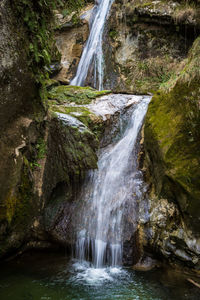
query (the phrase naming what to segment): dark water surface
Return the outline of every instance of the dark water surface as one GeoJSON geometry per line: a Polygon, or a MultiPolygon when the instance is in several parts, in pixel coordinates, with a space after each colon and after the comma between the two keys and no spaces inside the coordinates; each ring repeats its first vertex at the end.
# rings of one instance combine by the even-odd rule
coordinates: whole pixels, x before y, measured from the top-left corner
{"type": "Polygon", "coordinates": [[[142,299],[140,300],[163,299],[173,299],[178,300],[185,299],[192,300],[200,299],[200,290],[187,281],[187,277],[171,270],[161,269],[148,272],[138,272],[134,271],[130,268],[113,268],[109,267],[101,269],[94,269],[87,263],[81,263],[74,261],[70,261],[65,255],[56,253],[37,253],[31,254],[29,253],[13,261],[0,266],[0,300],[69,300],[78,299],[83,300],[90,299],[109,300],[114,299],[121,300],[142,299]]]}

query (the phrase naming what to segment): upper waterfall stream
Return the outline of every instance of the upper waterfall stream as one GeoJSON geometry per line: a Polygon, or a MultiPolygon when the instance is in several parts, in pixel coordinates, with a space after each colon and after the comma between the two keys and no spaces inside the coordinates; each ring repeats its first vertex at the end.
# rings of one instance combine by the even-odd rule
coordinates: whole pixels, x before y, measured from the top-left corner
{"type": "Polygon", "coordinates": [[[97,2],[96,13],[93,21],[91,26],[90,33],[89,37],[83,51],[78,67],[76,75],[70,84],[77,86],[83,86],[87,77],[89,68],[93,62],[94,64],[94,84],[95,88],[99,87],[99,91],[103,89],[103,61],[102,40],[103,32],[105,23],[111,6],[114,0],[102,0],[97,2]]]}
{"type": "MultiPolygon", "coordinates": [[[[128,222],[133,234],[136,229],[138,210],[138,205],[137,201],[141,196],[141,183],[142,185],[141,175],[137,164],[138,144],[137,142],[150,99],[150,97],[144,96],[134,96],[135,102],[130,109],[130,118],[125,127],[122,131],[117,141],[100,150],[98,169],[89,173],[81,195],[81,200],[82,204],[78,217],[79,223],[77,231],[76,257],[83,261],[92,258],[93,266],[100,268],[107,264],[113,267],[121,265],[122,261],[123,239],[126,234],[124,232],[128,222]]],[[[120,117],[120,123],[123,123],[123,113],[120,117]]],[[[116,100],[121,96],[115,95],[116,100]]]]}

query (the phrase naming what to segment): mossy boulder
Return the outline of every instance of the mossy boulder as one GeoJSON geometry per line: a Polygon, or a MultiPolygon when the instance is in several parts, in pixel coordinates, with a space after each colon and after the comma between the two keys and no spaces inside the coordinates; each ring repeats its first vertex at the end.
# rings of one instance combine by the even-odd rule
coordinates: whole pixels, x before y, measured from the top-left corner
{"type": "MultiPolygon", "coordinates": [[[[51,117],[50,130],[50,137],[52,132],[54,132],[52,136],[57,136],[60,141],[60,147],[62,148],[62,152],[60,156],[65,161],[67,174],[71,172],[75,175],[78,175],[88,169],[96,168],[97,158],[95,152],[99,145],[99,139],[103,131],[104,124],[102,118],[94,114],[87,105],[100,96],[110,93],[110,91],[98,91],[89,87],[81,87],[60,85],[51,88],[49,91],[49,113],[51,117]]],[[[49,149],[54,149],[57,145],[57,142],[54,146],[49,145],[49,149]]],[[[63,173],[63,166],[62,171],[63,173]]]]}
{"type": "MultiPolygon", "coordinates": [[[[49,126],[47,161],[45,168],[44,179],[43,193],[46,197],[44,211],[44,228],[48,235],[54,242],[68,245],[72,244],[73,234],[71,217],[73,216],[73,209],[77,195],[80,193],[82,184],[87,170],[97,168],[97,157],[96,152],[99,146],[99,142],[96,131],[92,132],[89,127],[87,127],[89,121],[82,122],[71,113],[67,107],[61,106],[57,108],[54,106],[55,113],[51,116],[51,120],[49,126]]],[[[83,113],[86,116],[81,116],[81,118],[90,120],[88,111],[83,108],[83,113]]]]}
{"type": "Polygon", "coordinates": [[[199,61],[200,53],[200,37],[194,43],[184,66],[175,79],[170,82],[169,89],[161,90],[155,94],[149,106],[145,124],[144,132],[146,156],[146,164],[152,178],[152,182],[157,196],[175,202],[178,206],[188,227],[193,230],[194,234],[199,235],[199,230],[200,222],[199,218],[200,206],[200,167],[200,110],[199,103],[200,88],[199,83],[200,75],[199,71],[200,65],[199,61]]]}
{"type": "Polygon", "coordinates": [[[89,109],[88,104],[89,104],[96,99],[101,96],[106,95],[111,93],[111,91],[98,91],[90,87],[83,87],[71,86],[59,85],[54,87],[49,90],[49,96],[48,94],[49,102],[50,112],[55,113],[60,113],[67,114],[75,118],[76,118],[92,131],[95,135],[98,140],[103,133],[104,125],[102,121],[102,118],[98,116],[89,109]]]}
{"type": "Polygon", "coordinates": [[[104,129],[103,119],[90,111],[88,105],[99,96],[109,93],[109,91],[104,91],[100,92],[89,87],[80,87],[61,85],[56,85],[54,80],[53,82],[48,82],[49,114],[47,148],[47,158],[44,171],[43,184],[43,195],[45,195],[44,216],[44,227],[49,236],[57,243],[68,245],[72,243],[73,231],[71,227],[71,219],[74,202],[79,192],[87,170],[97,168],[97,157],[96,152],[99,146],[99,141],[104,129]],[[63,235],[63,230],[67,233],[63,235]]]}

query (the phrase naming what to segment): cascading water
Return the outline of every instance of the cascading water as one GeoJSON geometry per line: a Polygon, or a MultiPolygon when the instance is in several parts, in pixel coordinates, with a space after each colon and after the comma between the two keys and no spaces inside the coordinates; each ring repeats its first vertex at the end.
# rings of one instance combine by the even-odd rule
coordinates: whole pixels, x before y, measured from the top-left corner
{"type": "MultiPolygon", "coordinates": [[[[81,200],[76,219],[77,220],[76,229],[77,234],[76,251],[76,258],[83,262],[92,260],[92,276],[94,276],[94,270],[98,270],[107,264],[108,265],[114,267],[121,265],[123,252],[123,242],[127,226],[129,226],[129,232],[134,233],[137,227],[138,205],[137,200],[141,197],[142,181],[142,177],[137,166],[137,152],[138,154],[137,140],[150,99],[150,97],[144,97],[138,96],[136,103],[132,107],[133,111],[127,126],[118,142],[114,142],[100,151],[98,165],[98,170],[89,172],[82,190],[81,200]]],[[[114,0],[98,0],[96,6],[96,12],[91,27],[90,34],[80,60],[75,78],[71,81],[71,85],[83,86],[87,78],[89,70],[93,67],[94,87],[98,86],[99,90],[103,90],[103,61],[102,40],[105,23],[111,6],[114,0]]],[[[124,101],[124,96],[112,95],[114,98],[113,106],[117,105],[121,106],[120,101],[124,101]]],[[[90,271],[89,264],[86,267],[86,273],[90,271]]]]}
{"type": "Polygon", "coordinates": [[[85,46],[80,60],[75,78],[71,81],[70,85],[83,86],[87,77],[89,68],[93,61],[94,65],[94,85],[97,89],[97,84],[100,91],[103,89],[103,60],[102,41],[102,37],[105,23],[111,6],[114,0],[97,0],[97,9],[96,14],[92,23],[89,37],[85,46]]]}
{"type": "MultiPolygon", "coordinates": [[[[93,265],[97,268],[102,268],[106,263],[114,267],[120,265],[122,261],[122,253],[123,241],[126,219],[133,217],[132,224],[132,230],[136,229],[137,217],[137,201],[141,196],[141,187],[142,183],[140,171],[138,169],[137,163],[138,145],[137,140],[147,109],[150,97],[138,97],[138,101],[132,107],[132,114],[126,128],[119,141],[112,144],[102,149],[99,157],[98,170],[91,171],[82,192],[81,199],[83,206],[78,217],[80,223],[77,229],[78,233],[76,248],[76,257],[83,261],[92,258],[93,265]]],[[[116,100],[120,97],[115,94],[116,100]]]]}

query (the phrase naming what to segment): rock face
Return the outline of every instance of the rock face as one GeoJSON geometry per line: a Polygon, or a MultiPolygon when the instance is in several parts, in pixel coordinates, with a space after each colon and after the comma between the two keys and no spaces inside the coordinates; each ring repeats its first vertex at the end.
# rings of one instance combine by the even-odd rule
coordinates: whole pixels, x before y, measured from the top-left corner
{"type": "Polygon", "coordinates": [[[26,52],[27,42],[26,44],[25,33],[21,24],[16,19],[10,6],[9,1],[3,0],[0,5],[0,38],[1,42],[0,49],[0,96],[1,94],[0,103],[0,123],[1,129],[9,122],[20,112],[21,115],[25,102],[27,109],[36,94],[35,89],[34,82],[30,72],[28,70],[28,60],[26,52]]]}
{"type": "MultiPolygon", "coordinates": [[[[17,20],[10,6],[10,1],[3,0],[0,5],[0,38],[1,42],[0,49],[0,125],[1,129],[0,138],[0,187],[0,256],[6,253],[10,250],[18,247],[26,235],[26,226],[33,203],[29,198],[30,186],[30,174],[27,170],[26,165],[23,159],[24,155],[33,156],[34,151],[31,145],[36,145],[36,141],[42,133],[39,128],[36,121],[31,114],[38,105],[34,98],[38,98],[35,82],[28,67],[28,59],[26,50],[27,44],[26,34],[20,20],[17,20]]],[[[41,115],[43,114],[42,110],[40,105],[41,115]]]]}
{"type": "Polygon", "coordinates": [[[174,1],[162,1],[132,0],[130,1],[115,1],[112,7],[111,14],[108,22],[107,31],[104,37],[106,41],[104,48],[105,56],[105,78],[104,87],[121,92],[127,92],[143,94],[155,91],[174,74],[179,64],[186,56],[188,51],[199,32],[199,19],[196,10],[174,1]]]}
{"type": "Polygon", "coordinates": [[[144,131],[144,145],[146,153],[145,164],[147,171],[147,180],[150,180],[151,186],[151,210],[150,222],[153,227],[153,235],[151,243],[156,247],[168,258],[181,260],[199,269],[200,247],[199,249],[200,235],[199,228],[200,224],[199,218],[200,204],[199,200],[200,194],[199,186],[200,178],[200,172],[199,168],[200,158],[200,140],[199,136],[200,128],[199,87],[199,69],[200,39],[198,38],[194,43],[189,53],[188,57],[179,73],[177,73],[176,78],[171,80],[164,89],[155,94],[149,106],[144,131]]]}

